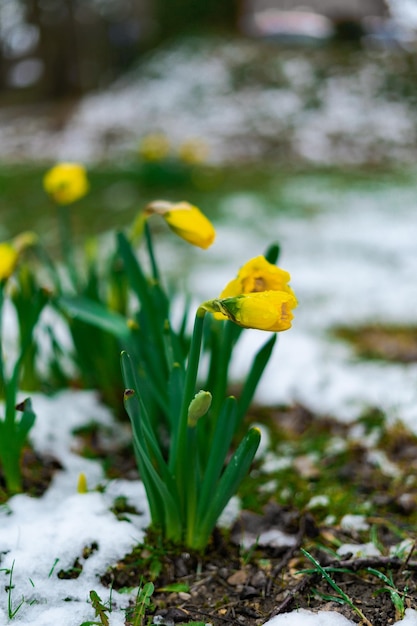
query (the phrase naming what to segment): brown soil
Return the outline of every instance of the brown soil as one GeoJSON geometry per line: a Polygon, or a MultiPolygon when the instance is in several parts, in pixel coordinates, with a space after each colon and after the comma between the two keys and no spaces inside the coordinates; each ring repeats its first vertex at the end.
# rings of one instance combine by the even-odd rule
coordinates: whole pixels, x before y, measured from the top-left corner
{"type": "Polygon", "coordinates": [[[405,363],[417,362],[417,327],[413,326],[400,326],[380,325],[376,325],[367,325],[355,328],[349,327],[340,327],[334,330],[336,336],[353,344],[356,351],[362,358],[380,359],[390,361],[405,363]]]}
{"type": "Polygon", "coordinates": [[[273,505],[266,510],[264,516],[244,515],[228,537],[217,531],[204,554],[193,554],[173,549],[159,553],[151,547],[159,542],[150,534],[145,545],[139,546],[107,572],[102,578],[102,582],[116,589],[136,587],[152,579],[152,571],[160,571],[154,578],[155,592],[152,598],[153,606],[148,614],[161,616],[165,623],[184,623],[198,621],[218,626],[243,623],[247,626],[259,626],[273,616],[299,608],[338,611],[355,622],[375,626],[386,626],[399,618],[388,592],[381,593],[380,589],[387,586],[369,572],[369,567],[392,576],[394,588],[403,599],[405,607],[417,608],[417,599],[414,591],[417,581],[417,561],[390,557],[348,558],[341,560],[330,556],[325,546],[328,534],[343,541],[355,540],[335,528],[317,528],[312,517],[273,505]],[[268,528],[292,531],[295,544],[291,548],[255,547],[245,552],[234,542],[245,526],[256,532],[256,525],[260,533],[268,528]],[[299,549],[312,545],[313,539],[315,547],[308,550],[322,566],[340,568],[343,572],[330,574],[341,590],[349,596],[351,604],[340,604],[340,596],[319,573],[311,573],[312,564],[299,549]],[[184,584],[184,591],[176,591],[172,585],[184,584]],[[363,613],[363,619],[352,606],[363,613]],[[322,542],[323,548],[316,547],[322,542]]]}
{"type": "MultiPolygon", "coordinates": [[[[56,471],[62,468],[60,461],[49,455],[40,455],[29,446],[23,448],[21,460],[22,482],[22,491],[27,494],[35,497],[39,497],[47,490],[56,471]]],[[[0,504],[6,502],[9,496],[6,490],[5,481],[0,468],[0,504]]]]}

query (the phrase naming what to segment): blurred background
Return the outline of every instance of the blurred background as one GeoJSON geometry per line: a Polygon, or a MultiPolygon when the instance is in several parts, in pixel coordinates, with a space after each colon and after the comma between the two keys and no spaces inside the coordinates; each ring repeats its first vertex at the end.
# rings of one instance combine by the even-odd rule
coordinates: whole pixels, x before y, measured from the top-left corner
{"type": "Polygon", "coordinates": [[[250,188],[264,195],[274,185],[268,201],[277,206],[279,178],[324,170],[374,178],[377,171],[400,173],[415,161],[417,138],[417,1],[411,0],[244,0],[0,0],[0,203],[2,236],[12,236],[18,228],[33,226],[34,214],[41,221],[45,199],[39,181],[44,170],[57,160],[78,160],[88,165],[94,185],[85,206],[100,206],[101,215],[95,219],[100,230],[129,218],[141,203],[157,195],[200,200],[201,194],[211,193],[210,204],[216,206],[218,197],[233,190],[250,188]]]}

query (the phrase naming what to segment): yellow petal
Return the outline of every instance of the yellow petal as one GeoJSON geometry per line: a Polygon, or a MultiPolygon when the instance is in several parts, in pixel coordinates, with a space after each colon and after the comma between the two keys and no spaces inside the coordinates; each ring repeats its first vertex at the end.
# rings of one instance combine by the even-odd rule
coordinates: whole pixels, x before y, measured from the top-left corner
{"type": "Polygon", "coordinates": [[[204,214],[197,207],[192,205],[187,202],[171,203],[163,200],[159,200],[148,205],[145,210],[145,214],[157,213],[163,217],[171,229],[179,236],[189,243],[196,246],[206,249],[212,244],[215,238],[215,230],[212,224],[204,214]]]}
{"type": "Polygon", "coordinates": [[[296,299],[292,294],[282,291],[265,291],[239,295],[233,298],[227,298],[219,301],[220,306],[225,315],[234,322],[243,327],[276,332],[284,331],[291,328],[291,322],[293,318],[292,309],[298,305],[296,299]]]}
{"type": "Polygon", "coordinates": [[[60,163],[49,170],[45,175],[43,181],[43,185],[45,190],[53,199],[56,202],[63,205],[70,204],[81,198],[88,192],[89,186],[85,169],[81,164],[75,163],[60,163]]]}
{"type": "Polygon", "coordinates": [[[7,243],[0,243],[0,281],[4,281],[9,278],[12,274],[16,266],[18,258],[18,253],[14,247],[7,243]]]}
{"type": "Polygon", "coordinates": [[[241,267],[236,278],[229,282],[221,294],[220,298],[230,297],[253,292],[260,292],[269,290],[278,291],[285,291],[294,295],[291,288],[287,285],[290,279],[290,274],[286,271],[267,261],[264,256],[259,256],[252,259],[241,267]]]}

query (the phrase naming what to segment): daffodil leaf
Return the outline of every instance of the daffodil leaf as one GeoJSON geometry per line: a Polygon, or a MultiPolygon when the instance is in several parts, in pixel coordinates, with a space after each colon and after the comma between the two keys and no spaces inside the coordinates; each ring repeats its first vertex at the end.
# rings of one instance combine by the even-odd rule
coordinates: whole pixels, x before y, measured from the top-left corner
{"type": "Polygon", "coordinates": [[[248,472],[260,442],[260,431],[256,428],[251,428],[240,444],[238,448],[232,456],[217,485],[209,507],[207,509],[206,513],[198,527],[197,535],[202,547],[206,545],[209,535],[214,527],[220,515],[231,498],[236,492],[241,482],[248,472]]]}
{"type": "Polygon", "coordinates": [[[72,318],[85,322],[108,332],[123,341],[127,341],[130,333],[126,320],[123,316],[115,312],[111,312],[99,303],[84,297],[79,297],[61,296],[56,301],[58,308],[72,318]]]}
{"type": "Polygon", "coordinates": [[[280,248],[279,244],[275,243],[269,246],[266,251],[264,255],[266,259],[269,263],[276,264],[278,260],[280,253],[280,248]]]}
{"type": "Polygon", "coordinates": [[[238,403],[238,421],[241,421],[244,417],[251,403],[257,387],[270,358],[276,341],[276,334],[274,334],[261,348],[256,355],[246,379],[241,396],[238,403]]]}
{"type": "Polygon", "coordinates": [[[182,402],[184,386],[184,371],[182,367],[179,363],[174,363],[170,375],[168,383],[169,397],[169,405],[170,407],[169,414],[171,425],[171,432],[176,432],[181,411],[182,402]]]}
{"type": "Polygon", "coordinates": [[[236,429],[237,403],[235,397],[229,397],[225,401],[216,424],[216,427],[212,441],[208,447],[209,451],[209,455],[207,464],[203,472],[203,480],[200,488],[199,501],[197,516],[202,518],[207,510],[211,507],[212,496],[215,491],[217,482],[224,467],[226,459],[232,439],[236,429]]]}
{"type": "Polygon", "coordinates": [[[32,408],[31,400],[28,398],[18,406],[18,410],[22,410],[23,412],[16,426],[16,432],[17,444],[20,448],[24,443],[29,432],[33,426],[36,420],[36,416],[32,408]]]}
{"type": "Polygon", "coordinates": [[[131,358],[126,352],[122,352],[121,359],[123,377],[127,388],[125,392],[125,406],[132,424],[134,446],[139,469],[148,497],[152,514],[152,521],[161,523],[166,529],[167,536],[179,539],[181,527],[178,496],[175,483],[162,454],[159,443],[153,431],[151,422],[145,406],[141,398],[135,366],[131,358]]]}

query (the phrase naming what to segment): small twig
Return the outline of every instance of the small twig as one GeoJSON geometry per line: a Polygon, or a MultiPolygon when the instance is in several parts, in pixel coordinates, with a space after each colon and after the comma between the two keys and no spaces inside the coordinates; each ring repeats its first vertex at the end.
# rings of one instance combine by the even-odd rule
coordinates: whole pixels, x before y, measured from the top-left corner
{"type": "Polygon", "coordinates": [[[285,612],[290,608],[294,601],[297,595],[301,594],[312,586],[320,577],[318,573],[303,577],[300,581],[289,593],[282,603],[271,613],[270,618],[285,612]]]}

